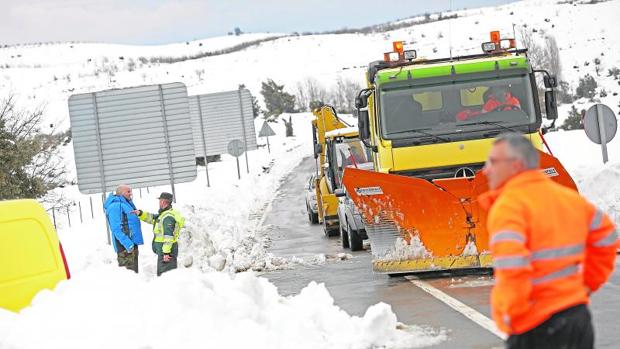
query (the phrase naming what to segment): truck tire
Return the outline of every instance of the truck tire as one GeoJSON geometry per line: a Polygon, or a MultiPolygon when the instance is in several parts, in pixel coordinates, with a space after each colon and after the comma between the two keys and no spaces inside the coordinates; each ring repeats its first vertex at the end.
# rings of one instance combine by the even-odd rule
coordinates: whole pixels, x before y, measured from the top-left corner
{"type": "Polygon", "coordinates": [[[359,251],[363,250],[363,241],[357,232],[357,230],[352,229],[348,223],[348,220],[346,223],[347,226],[348,238],[351,250],[352,251],[359,251]]]}
{"type": "Polygon", "coordinates": [[[326,222],[326,220],[324,217],[323,223],[323,227],[325,236],[328,237],[333,237],[337,235],[338,233],[339,232],[335,229],[332,229],[334,228],[328,226],[326,222]]]}
{"type": "Polygon", "coordinates": [[[318,222],[318,213],[313,213],[311,209],[307,205],[307,210],[309,221],[312,224],[317,224],[318,222]]]}
{"type": "Polygon", "coordinates": [[[343,229],[343,227],[342,220],[339,225],[339,229],[342,247],[344,249],[348,249],[349,247],[350,249],[348,232],[343,229]]]}

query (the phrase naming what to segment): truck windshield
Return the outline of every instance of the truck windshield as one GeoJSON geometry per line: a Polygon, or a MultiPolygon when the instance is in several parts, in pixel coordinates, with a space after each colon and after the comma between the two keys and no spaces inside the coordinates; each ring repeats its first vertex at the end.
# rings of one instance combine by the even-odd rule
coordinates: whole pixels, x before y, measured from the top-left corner
{"type": "Polygon", "coordinates": [[[470,132],[492,128],[507,128],[535,123],[536,117],[530,80],[528,75],[475,80],[443,85],[429,85],[410,87],[391,87],[387,85],[380,90],[379,99],[380,120],[383,137],[387,139],[419,138],[429,134],[434,135],[470,132]]]}

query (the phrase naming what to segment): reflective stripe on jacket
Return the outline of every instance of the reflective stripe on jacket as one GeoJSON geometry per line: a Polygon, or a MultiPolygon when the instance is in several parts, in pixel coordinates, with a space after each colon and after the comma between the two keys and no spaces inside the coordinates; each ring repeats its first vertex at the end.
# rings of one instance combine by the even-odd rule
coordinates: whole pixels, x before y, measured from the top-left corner
{"type": "Polygon", "coordinates": [[[574,305],[587,303],[589,292],[596,290],[607,281],[614,268],[618,238],[614,225],[607,216],[574,191],[554,182],[538,170],[532,170],[520,174],[507,181],[503,187],[480,196],[480,205],[489,211],[487,226],[490,236],[490,247],[494,262],[494,273],[496,281],[491,294],[492,315],[498,327],[509,334],[520,334],[537,326],[557,312],[574,305]]]}
{"type": "Polygon", "coordinates": [[[159,212],[158,214],[153,214],[143,211],[139,217],[141,220],[153,225],[154,242],[158,243],[162,243],[162,251],[165,255],[171,253],[173,244],[177,242],[180,230],[184,225],[185,221],[179,212],[171,208],[169,208],[159,212]]]}

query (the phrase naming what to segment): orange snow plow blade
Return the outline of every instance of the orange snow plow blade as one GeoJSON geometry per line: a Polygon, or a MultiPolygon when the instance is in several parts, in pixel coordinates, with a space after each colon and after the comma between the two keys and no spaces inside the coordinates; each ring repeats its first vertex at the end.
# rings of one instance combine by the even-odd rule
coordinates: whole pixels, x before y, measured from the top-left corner
{"type": "MultiPolygon", "coordinates": [[[[373,271],[391,274],[454,269],[485,268],[493,267],[489,252],[489,237],[486,228],[486,212],[478,206],[477,197],[488,189],[486,177],[479,171],[475,177],[440,179],[430,181],[420,178],[374,172],[348,167],[344,172],[343,183],[358,209],[362,214],[373,255],[373,271]]],[[[541,152],[541,170],[558,183],[576,189],[574,182],[556,158],[541,152]]]]}

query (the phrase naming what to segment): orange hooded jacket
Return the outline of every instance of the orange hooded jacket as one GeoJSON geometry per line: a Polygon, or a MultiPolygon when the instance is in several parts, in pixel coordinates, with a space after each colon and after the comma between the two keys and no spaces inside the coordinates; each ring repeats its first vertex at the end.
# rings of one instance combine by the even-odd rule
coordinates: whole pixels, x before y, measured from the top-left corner
{"type": "Polygon", "coordinates": [[[575,191],[554,182],[538,170],[530,170],[511,178],[500,188],[480,195],[480,205],[489,211],[487,222],[490,240],[489,244],[494,262],[494,274],[496,282],[491,294],[492,316],[499,329],[509,334],[521,334],[534,328],[558,312],[575,305],[588,303],[590,292],[595,291],[605,283],[613,271],[618,245],[618,236],[609,217],[587,201],[575,191]]]}
{"type": "Polygon", "coordinates": [[[480,111],[468,109],[466,109],[456,114],[457,121],[465,121],[472,118],[492,111],[496,109],[505,110],[510,110],[513,108],[521,108],[519,100],[510,93],[506,93],[504,102],[501,102],[494,97],[495,96],[490,96],[483,106],[480,111]]]}

